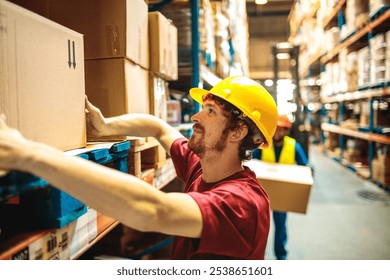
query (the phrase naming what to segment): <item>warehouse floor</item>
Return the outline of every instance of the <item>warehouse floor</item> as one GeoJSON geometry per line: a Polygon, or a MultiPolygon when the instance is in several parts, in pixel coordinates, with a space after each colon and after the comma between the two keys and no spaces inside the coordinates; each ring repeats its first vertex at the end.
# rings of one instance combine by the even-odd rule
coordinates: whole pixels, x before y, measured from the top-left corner
{"type": "MultiPolygon", "coordinates": [[[[311,146],[309,150],[309,161],[315,168],[314,181],[306,214],[288,213],[288,231],[289,237],[287,247],[289,260],[390,260],[390,193],[370,182],[360,178],[354,173],[334,160],[320,152],[319,146],[311,146]]],[[[269,237],[265,258],[271,260],[275,259],[273,252],[273,226],[272,224],[269,237]]]]}

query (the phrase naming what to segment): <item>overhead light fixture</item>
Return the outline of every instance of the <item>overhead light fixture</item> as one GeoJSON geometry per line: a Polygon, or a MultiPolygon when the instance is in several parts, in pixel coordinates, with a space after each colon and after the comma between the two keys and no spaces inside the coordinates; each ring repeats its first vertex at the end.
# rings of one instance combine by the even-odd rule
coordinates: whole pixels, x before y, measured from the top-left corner
{"type": "Polygon", "coordinates": [[[278,49],[291,49],[293,47],[291,43],[287,42],[279,42],[281,43],[277,43],[276,45],[278,49]]]}
{"type": "Polygon", "coordinates": [[[277,52],[276,57],[278,60],[288,59],[290,58],[290,54],[288,53],[278,53],[277,52]]]}
{"type": "Polygon", "coordinates": [[[268,0],[255,0],[255,4],[260,5],[262,5],[267,4],[268,0]]]}
{"type": "Polygon", "coordinates": [[[265,79],[265,84],[268,88],[269,87],[273,86],[274,82],[272,81],[274,80],[268,79],[266,81],[265,79]]]}

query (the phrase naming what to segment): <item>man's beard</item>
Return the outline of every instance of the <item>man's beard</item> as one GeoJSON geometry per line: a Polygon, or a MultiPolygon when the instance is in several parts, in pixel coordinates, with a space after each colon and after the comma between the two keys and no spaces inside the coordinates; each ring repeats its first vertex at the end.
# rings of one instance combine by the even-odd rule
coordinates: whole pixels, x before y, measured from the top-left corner
{"type": "MultiPolygon", "coordinates": [[[[192,151],[201,158],[205,153],[206,151],[205,140],[204,142],[205,135],[205,131],[203,127],[201,125],[197,124],[198,128],[202,131],[201,132],[196,134],[200,137],[196,139],[197,136],[194,137],[194,135],[189,139],[188,146],[191,151],[192,151]]],[[[227,140],[229,131],[229,127],[225,127],[221,135],[220,141],[216,142],[218,143],[213,143],[212,147],[209,149],[213,149],[216,151],[221,152],[225,150],[227,144],[227,140]]]]}

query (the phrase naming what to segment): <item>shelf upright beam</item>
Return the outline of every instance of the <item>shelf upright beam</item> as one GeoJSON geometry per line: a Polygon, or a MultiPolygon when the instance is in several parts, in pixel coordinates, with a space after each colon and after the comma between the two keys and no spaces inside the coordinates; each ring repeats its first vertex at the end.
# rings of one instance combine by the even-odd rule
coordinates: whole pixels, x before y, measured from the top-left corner
{"type": "MultiPolygon", "coordinates": [[[[199,0],[190,0],[191,10],[191,27],[192,35],[191,39],[192,43],[192,48],[191,52],[192,60],[192,87],[200,87],[201,83],[200,82],[200,61],[199,57],[200,49],[199,23],[200,5],[199,0]]],[[[195,101],[194,107],[195,113],[200,112],[200,104],[195,101]]]]}
{"type": "MultiPolygon", "coordinates": [[[[374,130],[374,107],[373,109],[374,103],[374,98],[370,98],[369,101],[369,131],[372,133],[374,130]]],[[[375,149],[375,143],[373,142],[369,142],[368,145],[369,150],[368,151],[368,158],[370,175],[370,179],[372,179],[372,160],[374,159],[375,149]]]]}
{"type": "Polygon", "coordinates": [[[277,85],[279,78],[279,68],[277,56],[278,50],[277,45],[278,44],[274,43],[272,45],[273,64],[273,71],[274,73],[272,90],[271,95],[274,99],[276,104],[277,104],[277,85]]]}
{"type": "MultiPolygon", "coordinates": [[[[340,154],[340,160],[344,159],[343,158],[345,147],[345,140],[346,140],[344,135],[343,134],[339,134],[339,138],[340,154]]],[[[339,120],[339,125],[344,121],[345,109],[345,104],[341,102],[339,104],[339,117],[338,122],[339,120]]]]}

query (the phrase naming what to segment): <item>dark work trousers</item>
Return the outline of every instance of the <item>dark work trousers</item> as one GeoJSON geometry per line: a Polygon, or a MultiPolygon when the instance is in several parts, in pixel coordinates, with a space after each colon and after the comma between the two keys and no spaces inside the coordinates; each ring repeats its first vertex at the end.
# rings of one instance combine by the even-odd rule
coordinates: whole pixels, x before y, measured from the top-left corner
{"type": "Polygon", "coordinates": [[[287,251],[285,247],[286,247],[287,241],[287,226],[286,228],[287,213],[283,212],[281,212],[273,211],[273,218],[275,226],[274,245],[274,251],[275,255],[278,260],[285,260],[287,257],[287,251]]]}

